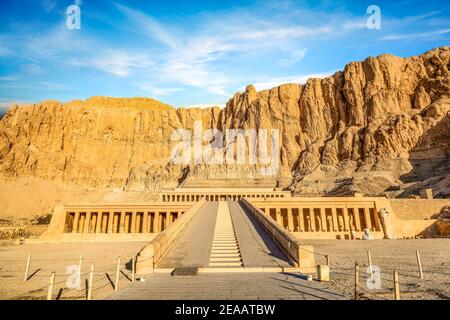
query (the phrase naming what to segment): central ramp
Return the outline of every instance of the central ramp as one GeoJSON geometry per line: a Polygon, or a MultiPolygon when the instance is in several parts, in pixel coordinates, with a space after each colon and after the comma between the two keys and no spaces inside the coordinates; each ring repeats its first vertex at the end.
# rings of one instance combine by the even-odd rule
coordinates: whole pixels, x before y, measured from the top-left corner
{"type": "Polygon", "coordinates": [[[170,269],[192,267],[205,269],[238,268],[243,270],[247,268],[287,268],[291,266],[286,256],[253,216],[237,201],[222,201],[218,202],[206,202],[192,220],[188,227],[176,241],[171,249],[163,258],[157,266],[158,269],[170,269]]]}
{"type": "Polygon", "coordinates": [[[213,241],[211,251],[209,266],[212,267],[243,267],[238,242],[236,237],[232,220],[228,206],[226,202],[222,201],[219,204],[213,241]]]}

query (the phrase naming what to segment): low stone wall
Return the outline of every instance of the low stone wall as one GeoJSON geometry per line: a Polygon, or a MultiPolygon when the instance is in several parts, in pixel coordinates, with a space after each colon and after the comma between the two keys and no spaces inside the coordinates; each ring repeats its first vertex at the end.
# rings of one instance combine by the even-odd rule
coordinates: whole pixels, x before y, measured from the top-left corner
{"type": "Polygon", "coordinates": [[[426,220],[397,220],[397,223],[395,225],[395,236],[397,239],[406,238],[425,237],[425,238],[438,236],[437,235],[435,227],[435,224],[437,220],[430,219],[426,220]]]}
{"type": "Polygon", "coordinates": [[[294,263],[300,268],[311,268],[315,267],[314,247],[302,245],[292,234],[279,225],[279,224],[257,207],[253,205],[247,200],[244,198],[239,201],[251,212],[264,228],[268,234],[272,236],[275,241],[294,263]]]}
{"type": "Polygon", "coordinates": [[[433,215],[439,214],[440,210],[446,205],[450,205],[450,199],[390,199],[389,201],[394,212],[397,218],[401,220],[418,220],[433,219],[433,215]]]}
{"type": "MultiPolygon", "coordinates": [[[[314,232],[291,232],[295,237],[301,240],[328,240],[332,239],[341,240],[349,240],[353,237],[347,232],[314,232]]],[[[384,232],[371,232],[370,234],[373,239],[384,239],[384,232]]],[[[353,231],[354,239],[362,239],[365,232],[359,231],[353,231]]]]}
{"type": "Polygon", "coordinates": [[[137,257],[136,268],[136,273],[141,274],[148,274],[153,272],[155,267],[164,255],[171,247],[176,240],[186,228],[191,220],[197,213],[201,207],[205,204],[206,200],[203,198],[188,210],[178,219],[166,229],[160,233],[148,244],[142,248],[137,257]]]}

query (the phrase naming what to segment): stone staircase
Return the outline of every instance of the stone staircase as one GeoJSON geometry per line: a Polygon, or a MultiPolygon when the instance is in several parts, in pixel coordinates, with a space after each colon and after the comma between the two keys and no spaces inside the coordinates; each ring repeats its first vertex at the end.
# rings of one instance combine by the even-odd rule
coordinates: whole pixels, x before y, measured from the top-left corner
{"type": "Polygon", "coordinates": [[[243,267],[242,259],[231,216],[227,202],[221,201],[219,204],[214,233],[212,246],[210,254],[209,263],[209,267],[243,267]]]}

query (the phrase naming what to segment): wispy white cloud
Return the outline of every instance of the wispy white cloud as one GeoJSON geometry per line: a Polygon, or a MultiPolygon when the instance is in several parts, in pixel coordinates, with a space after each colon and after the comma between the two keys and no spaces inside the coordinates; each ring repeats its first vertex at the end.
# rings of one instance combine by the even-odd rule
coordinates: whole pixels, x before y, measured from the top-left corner
{"type": "Polygon", "coordinates": [[[352,30],[359,29],[363,29],[367,28],[367,22],[365,18],[363,17],[360,18],[352,19],[343,22],[342,27],[346,30],[352,30]]]}
{"type": "Polygon", "coordinates": [[[176,92],[179,92],[184,90],[183,88],[173,87],[158,87],[153,83],[137,82],[139,83],[135,83],[135,87],[136,85],[144,94],[149,95],[155,97],[166,96],[172,94],[176,92]]]}
{"type": "Polygon", "coordinates": [[[25,82],[16,81],[0,84],[0,88],[8,89],[21,90],[29,90],[34,89],[48,91],[70,91],[74,89],[73,87],[64,84],[46,81],[25,82]]]}
{"type": "Polygon", "coordinates": [[[298,48],[297,40],[304,38],[309,38],[324,34],[330,33],[334,30],[328,26],[293,26],[286,23],[285,25],[251,17],[244,19],[241,14],[232,14],[215,19],[206,20],[195,29],[189,31],[189,36],[184,36],[179,30],[173,31],[170,25],[163,24],[145,13],[116,3],[115,5],[127,18],[138,26],[137,31],[145,30],[147,36],[166,45],[163,55],[157,56],[158,63],[149,69],[157,75],[159,81],[200,88],[218,96],[229,97],[232,93],[230,89],[238,85],[238,79],[220,68],[218,64],[233,55],[254,55],[273,50],[284,51],[279,62],[281,66],[290,66],[302,60],[307,52],[307,48],[298,48]]]}
{"type": "Polygon", "coordinates": [[[44,9],[44,10],[48,12],[53,10],[56,6],[56,4],[57,4],[55,0],[41,0],[41,5],[44,9]]]}
{"type": "Polygon", "coordinates": [[[3,112],[4,113],[14,104],[18,104],[29,103],[25,101],[20,101],[9,99],[4,98],[0,98],[0,116],[3,112]]]}
{"type": "Polygon", "coordinates": [[[32,76],[41,75],[45,73],[45,72],[42,67],[38,64],[31,63],[29,64],[24,64],[20,66],[21,70],[21,73],[32,76]]]}
{"type": "Polygon", "coordinates": [[[117,3],[114,3],[117,9],[130,19],[132,21],[140,25],[139,32],[145,32],[149,36],[170,47],[175,48],[178,46],[179,42],[178,37],[176,37],[170,32],[168,30],[167,26],[162,25],[155,19],[149,15],[142,12],[117,3]]]}
{"type": "Polygon", "coordinates": [[[118,77],[128,77],[134,69],[139,68],[147,68],[153,65],[151,58],[146,54],[142,53],[130,52],[129,50],[121,49],[107,49],[92,59],[88,60],[75,61],[74,64],[95,68],[118,77]]]}
{"type": "Polygon", "coordinates": [[[291,53],[290,53],[289,57],[287,57],[280,59],[280,65],[285,67],[290,66],[299,62],[304,59],[305,55],[306,57],[307,49],[298,49],[300,50],[295,50],[291,53]]]}
{"type": "Polygon", "coordinates": [[[13,54],[13,50],[8,46],[8,39],[4,36],[0,35],[0,57],[4,57],[9,56],[13,54]]]}
{"type": "Polygon", "coordinates": [[[301,38],[315,36],[322,34],[329,33],[333,30],[330,26],[318,27],[307,27],[299,26],[297,27],[276,27],[273,29],[268,28],[264,30],[253,30],[240,34],[235,37],[244,40],[265,40],[270,39],[274,41],[281,39],[288,39],[301,38]]]}
{"type": "Polygon", "coordinates": [[[11,75],[0,76],[0,81],[16,81],[20,79],[19,75],[15,74],[11,74],[11,75]]]}
{"type": "Polygon", "coordinates": [[[4,112],[10,107],[11,103],[12,102],[6,101],[0,101],[0,114],[2,114],[4,112]]]}
{"type": "MultiPolygon", "coordinates": [[[[117,39],[103,30],[102,37],[94,32],[66,30],[62,16],[57,25],[49,24],[44,28],[31,28],[32,24],[28,25],[26,33],[19,25],[19,32],[0,35],[0,57],[9,55],[19,59],[16,72],[0,77],[5,82],[1,88],[15,88],[19,91],[40,89],[47,90],[59,90],[55,83],[37,83],[37,76],[56,68],[68,73],[77,67],[85,68],[98,73],[100,79],[108,79],[102,89],[109,85],[126,84],[126,89],[154,97],[169,96],[176,97],[178,93],[186,89],[195,100],[218,101],[225,100],[246,83],[256,82],[257,90],[272,88],[283,83],[304,83],[308,77],[323,77],[332,73],[303,74],[297,75],[305,64],[305,56],[314,63],[315,44],[329,41],[335,48],[341,45],[346,48],[357,45],[344,39],[354,35],[361,38],[363,43],[373,47],[375,41],[367,41],[365,11],[358,15],[340,8],[328,11],[319,6],[312,9],[288,0],[281,4],[277,1],[264,1],[255,6],[251,5],[220,11],[207,11],[187,16],[176,16],[180,19],[175,21],[117,3],[105,9],[105,14],[97,12],[118,34],[117,39]],[[276,76],[286,73],[287,67],[291,76],[276,76]],[[117,14],[121,14],[119,23],[112,20],[117,18],[117,14]]],[[[438,10],[424,14],[397,18],[382,15],[382,32],[370,34],[383,38],[372,39],[386,41],[435,38],[445,39],[449,31],[448,20],[438,10]],[[430,32],[432,22],[439,30],[430,32]],[[417,28],[405,32],[411,24],[417,28]],[[425,30],[418,29],[422,25],[430,26],[425,30]]],[[[48,10],[55,10],[55,0],[39,0],[42,8],[46,3],[48,10]]],[[[320,62],[316,62],[318,71],[322,71],[320,62]]],[[[77,76],[82,72],[75,71],[77,76]]]]}
{"type": "Polygon", "coordinates": [[[381,40],[388,41],[409,40],[424,39],[433,40],[435,37],[445,35],[450,33],[450,29],[439,29],[441,30],[436,30],[429,32],[410,33],[404,34],[393,34],[382,37],[381,36],[381,40]]]}
{"type": "MultiPolygon", "coordinates": [[[[270,89],[277,86],[288,83],[292,83],[305,84],[308,79],[313,78],[324,78],[331,75],[337,71],[330,71],[326,72],[313,74],[303,74],[273,78],[267,77],[269,79],[261,82],[257,82],[253,84],[257,90],[261,90],[270,89]]],[[[245,86],[240,88],[241,91],[245,89],[245,86]]]]}
{"type": "Polygon", "coordinates": [[[221,109],[225,107],[226,104],[222,102],[218,103],[207,103],[199,104],[185,105],[179,107],[188,108],[199,108],[203,109],[217,107],[221,108],[221,109]]]}

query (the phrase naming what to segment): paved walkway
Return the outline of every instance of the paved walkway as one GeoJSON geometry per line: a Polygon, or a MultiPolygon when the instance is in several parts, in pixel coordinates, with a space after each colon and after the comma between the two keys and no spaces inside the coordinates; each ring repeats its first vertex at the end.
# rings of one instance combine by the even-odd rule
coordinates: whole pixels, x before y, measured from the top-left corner
{"type": "Polygon", "coordinates": [[[276,299],[307,300],[334,300],[343,299],[343,296],[327,288],[328,284],[304,280],[300,275],[292,273],[212,273],[208,274],[202,273],[195,276],[172,276],[168,274],[154,274],[147,276],[145,282],[136,282],[129,287],[109,297],[109,299],[126,300],[188,300],[211,299],[224,300],[228,299],[245,300],[253,300],[257,299],[268,300],[276,299]]]}
{"type": "Polygon", "coordinates": [[[194,217],[180,237],[158,265],[158,268],[194,267],[207,267],[209,263],[210,252],[212,243],[218,207],[218,202],[206,202],[194,217]]]}
{"type": "Polygon", "coordinates": [[[238,202],[230,201],[228,203],[233,221],[235,231],[242,257],[244,267],[289,267],[290,265],[285,255],[274,242],[271,238],[253,216],[242,207],[238,202]]]}
{"type": "Polygon", "coordinates": [[[156,267],[160,268],[195,267],[238,267],[243,266],[247,268],[254,267],[286,267],[290,266],[284,254],[251,214],[241,207],[240,203],[233,201],[207,202],[194,217],[187,228],[176,242],[173,247],[156,267]]]}
{"type": "MultiPolygon", "coordinates": [[[[235,263],[231,266],[239,268],[243,263],[245,267],[289,267],[284,255],[251,215],[242,208],[238,202],[207,202],[193,220],[158,267],[163,268],[190,267],[207,267],[211,271],[216,267],[227,268],[229,263],[235,263]]],[[[156,273],[146,276],[146,281],[134,283],[129,287],[109,297],[109,299],[144,299],[165,300],[176,299],[183,300],[216,299],[222,300],[229,299],[249,300],[260,299],[293,299],[298,300],[309,299],[330,300],[343,299],[342,295],[328,289],[329,284],[305,280],[304,276],[294,273],[247,272],[242,268],[227,272],[201,272],[196,275],[173,275],[169,273],[156,273]]]]}

